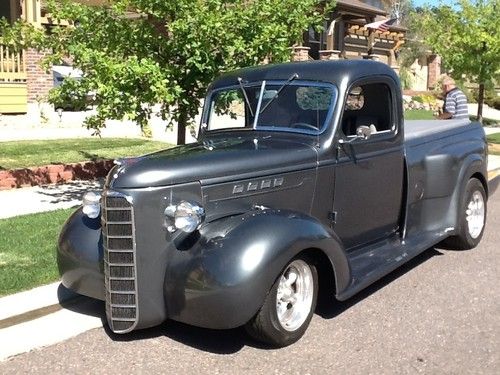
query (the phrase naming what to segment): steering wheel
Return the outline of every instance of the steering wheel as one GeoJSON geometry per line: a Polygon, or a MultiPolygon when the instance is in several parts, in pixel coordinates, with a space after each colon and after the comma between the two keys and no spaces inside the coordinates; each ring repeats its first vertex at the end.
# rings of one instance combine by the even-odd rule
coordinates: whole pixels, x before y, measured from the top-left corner
{"type": "Polygon", "coordinates": [[[316,126],[307,123],[301,122],[295,122],[297,123],[293,123],[289,126],[292,128],[303,128],[316,131],[318,130],[316,126]]]}

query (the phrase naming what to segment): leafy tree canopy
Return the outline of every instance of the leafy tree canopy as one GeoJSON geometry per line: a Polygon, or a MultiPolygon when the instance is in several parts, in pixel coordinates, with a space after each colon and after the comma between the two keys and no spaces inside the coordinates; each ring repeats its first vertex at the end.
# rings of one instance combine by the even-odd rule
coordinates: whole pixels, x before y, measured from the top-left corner
{"type": "Polygon", "coordinates": [[[5,21],[0,24],[1,41],[14,44],[21,48],[32,46],[42,50],[49,50],[53,52],[45,61],[46,65],[60,63],[71,56],[73,65],[83,71],[83,80],[65,80],[62,86],[51,93],[51,100],[56,101],[61,97],[81,96],[89,92],[95,93],[96,114],[88,119],[87,126],[98,130],[103,127],[105,119],[119,119],[127,117],[145,126],[152,113],[152,105],[159,105],[161,117],[179,124],[178,143],[184,143],[185,128],[198,112],[208,84],[221,72],[262,62],[266,58],[274,62],[290,60],[290,45],[302,40],[302,33],[310,26],[321,27],[325,14],[334,5],[332,1],[308,0],[112,0],[105,6],[91,7],[65,0],[47,0],[47,9],[53,20],[73,20],[71,27],[53,27],[47,32],[20,21],[10,27],[5,21]]]}
{"type": "Polygon", "coordinates": [[[482,99],[484,91],[484,85],[492,82],[500,76],[500,23],[497,18],[500,13],[500,0],[458,0],[455,6],[443,5],[436,7],[423,9],[416,21],[417,25],[422,31],[422,35],[426,43],[437,53],[441,55],[447,67],[451,69],[453,77],[460,79],[463,75],[467,79],[480,85],[478,117],[482,119],[482,99]]]}

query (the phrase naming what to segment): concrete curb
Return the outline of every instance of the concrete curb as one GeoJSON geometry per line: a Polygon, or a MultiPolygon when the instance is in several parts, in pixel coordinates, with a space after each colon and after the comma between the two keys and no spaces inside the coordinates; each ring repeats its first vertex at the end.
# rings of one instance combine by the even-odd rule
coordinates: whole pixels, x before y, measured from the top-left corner
{"type": "Polygon", "coordinates": [[[40,167],[30,168],[16,169],[0,171],[0,190],[6,190],[16,188],[27,187],[55,183],[62,183],[77,180],[90,180],[106,176],[109,171],[114,165],[113,160],[99,160],[84,162],[67,164],[49,165],[40,167]]]}
{"type": "Polygon", "coordinates": [[[0,298],[0,329],[1,329],[43,316],[56,310],[62,308],[61,304],[75,299],[80,296],[66,288],[59,281],[54,283],[42,286],[26,291],[10,295],[0,298]],[[59,308],[48,309],[53,306],[58,306],[59,308]],[[50,311],[42,311],[47,309],[50,311]],[[27,316],[30,313],[31,317],[27,316]]]}

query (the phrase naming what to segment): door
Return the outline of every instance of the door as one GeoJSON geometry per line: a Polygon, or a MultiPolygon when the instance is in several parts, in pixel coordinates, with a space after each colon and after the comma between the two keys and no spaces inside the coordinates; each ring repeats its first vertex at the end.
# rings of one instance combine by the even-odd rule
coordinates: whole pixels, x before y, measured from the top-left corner
{"type": "Polygon", "coordinates": [[[335,231],[343,242],[346,249],[357,247],[389,237],[399,229],[403,194],[404,164],[403,136],[395,100],[397,87],[392,80],[380,78],[381,79],[359,82],[352,86],[346,99],[341,125],[338,130],[345,143],[338,145],[338,161],[335,172],[334,209],[336,213],[335,231]],[[356,131],[361,125],[371,129],[371,136],[367,139],[361,139],[356,136],[356,131]]]}

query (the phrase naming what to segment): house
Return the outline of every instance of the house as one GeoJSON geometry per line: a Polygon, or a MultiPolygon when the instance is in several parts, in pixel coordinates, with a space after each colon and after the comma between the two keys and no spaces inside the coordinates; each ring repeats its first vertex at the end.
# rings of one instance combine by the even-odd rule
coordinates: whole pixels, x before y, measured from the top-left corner
{"type": "MultiPolygon", "coordinates": [[[[37,107],[39,102],[45,99],[49,91],[54,85],[54,77],[52,71],[45,71],[40,67],[39,62],[45,54],[32,49],[28,49],[20,51],[15,51],[9,46],[0,44],[0,114],[13,113],[28,113],[37,107]]],[[[51,28],[55,23],[44,13],[42,0],[3,0],[7,3],[2,5],[0,12],[0,17],[4,17],[11,22],[20,18],[38,27],[51,28]]]]}
{"type": "MultiPolygon", "coordinates": [[[[386,10],[397,5],[398,1],[382,0],[337,0],[336,6],[323,26],[323,30],[319,32],[311,28],[304,34],[302,46],[295,46],[293,59],[300,61],[322,59],[358,59],[367,58],[380,61],[387,64],[399,73],[399,66],[397,58],[398,50],[404,45],[407,29],[397,24],[390,25],[386,31],[367,29],[367,24],[391,18],[391,14],[386,10]]],[[[421,91],[434,87],[441,73],[441,57],[429,53],[429,55],[416,61],[411,68],[413,89],[421,91]]]]}

